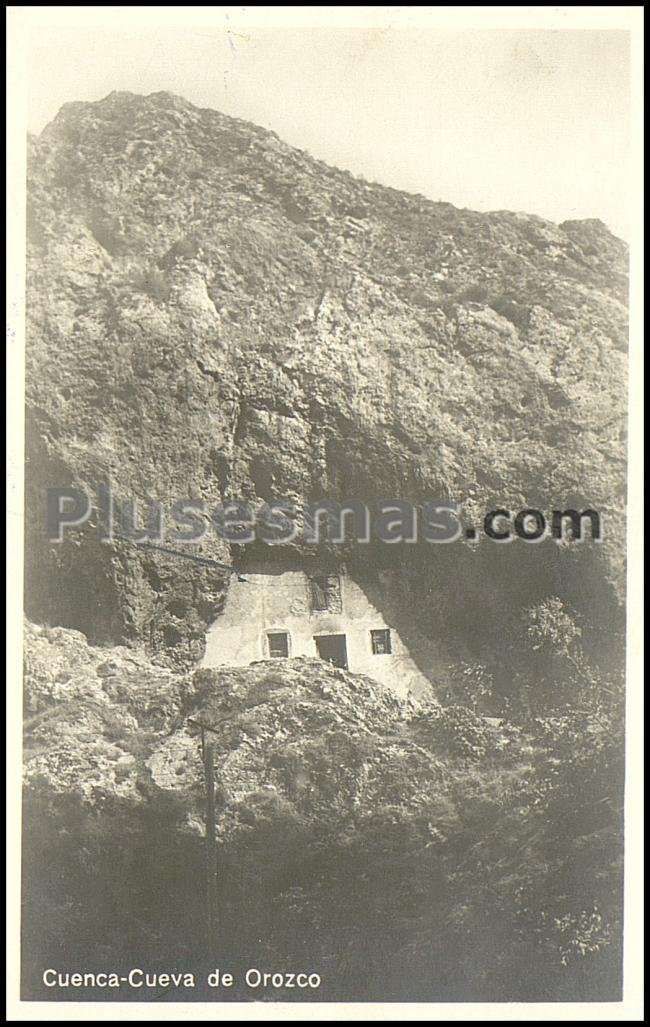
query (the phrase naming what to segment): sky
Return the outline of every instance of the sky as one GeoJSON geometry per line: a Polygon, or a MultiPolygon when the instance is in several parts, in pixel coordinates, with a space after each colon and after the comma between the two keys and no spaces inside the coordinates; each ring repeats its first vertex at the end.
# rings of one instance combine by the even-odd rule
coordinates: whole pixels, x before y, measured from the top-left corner
{"type": "Polygon", "coordinates": [[[219,24],[179,22],[173,27],[160,18],[135,16],[136,8],[112,8],[116,16],[93,28],[80,16],[77,23],[30,25],[28,37],[28,129],[38,134],[66,101],[97,100],[116,89],[146,94],[164,89],[178,94],[200,107],[210,107],[273,130],[288,143],[369,180],[481,211],[507,209],[534,213],[557,223],[570,218],[600,217],[618,236],[630,238],[630,68],[628,32],[609,29],[448,28],[428,23],[370,24],[358,18],[358,24],[262,27],[224,15],[219,24]]]}

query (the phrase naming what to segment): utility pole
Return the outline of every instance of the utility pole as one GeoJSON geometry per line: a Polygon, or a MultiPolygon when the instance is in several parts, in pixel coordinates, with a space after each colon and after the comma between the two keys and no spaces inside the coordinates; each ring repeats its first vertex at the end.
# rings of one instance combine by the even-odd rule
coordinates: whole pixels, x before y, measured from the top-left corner
{"type": "Polygon", "coordinates": [[[187,722],[200,729],[201,748],[204,772],[205,798],[205,869],[206,891],[206,927],[208,944],[212,944],[215,929],[218,925],[219,901],[216,831],[215,761],[214,740],[219,728],[237,716],[237,711],[228,716],[220,718],[211,724],[189,717],[187,722]]]}
{"type": "MultiPolygon", "coordinates": [[[[206,929],[208,948],[213,944],[216,926],[218,922],[219,906],[217,871],[216,828],[215,772],[214,761],[214,735],[217,734],[216,728],[233,718],[236,714],[231,715],[220,719],[211,726],[199,720],[188,718],[188,722],[199,728],[201,733],[201,748],[204,772],[205,796],[205,861],[206,891],[206,929]]],[[[215,564],[236,574],[239,581],[246,582],[246,578],[237,573],[234,567],[227,565],[215,564]]],[[[162,550],[177,555],[185,555],[172,550],[162,550]]],[[[214,565],[214,561],[206,561],[214,565]]]]}
{"type": "Polygon", "coordinates": [[[214,741],[210,739],[215,732],[205,724],[188,717],[188,721],[201,729],[201,748],[204,772],[205,800],[205,880],[206,902],[206,928],[208,945],[212,945],[218,914],[216,839],[216,812],[214,756],[214,741]]]}
{"type": "Polygon", "coordinates": [[[207,910],[207,924],[210,941],[212,940],[217,920],[218,909],[216,871],[216,820],[215,797],[214,762],[214,743],[210,739],[209,729],[202,728],[202,744],[206,798],[206,888],[207,910]]]}

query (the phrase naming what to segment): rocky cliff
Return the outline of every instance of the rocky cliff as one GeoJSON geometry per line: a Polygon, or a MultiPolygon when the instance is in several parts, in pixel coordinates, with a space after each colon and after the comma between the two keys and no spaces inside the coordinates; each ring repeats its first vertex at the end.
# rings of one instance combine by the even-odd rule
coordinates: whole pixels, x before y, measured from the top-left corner
{"type": "MultiPolygon", "coordinates": [[[[436,497],[458,500],[474,525],[493,506],[593,506],[605,514],[606,544],[568,553],[536,546],[454,545],[398,554],[427,631],[473,638],[479,621],[487,639],[501,628],[486,608],[515,610],[558,593],[601,623],[612,623],[622,580],[622,512],[625,463],[626,247],[598,221],[551,224],[531,215],[505,212],[475,213],[357,179],[284,144],[274,133],[190,104],[174,95],[112,93],[99,103],[69,103],[29,147],[28,485],[27,606],[34,619],[84,630],[96,643],[144,644],[184,665],[201,656],[205,627],[222,606],[228,575],[128,545],[99,543],[91,530],[56,548],[44,542],[42,528],[44,486],[111,482],[118,494],[158,498],[314,498],[436,497]]],[[[202,552],[230,562],[229,549],[212,535],[202,552]]]]}
{"type": "MultiPolygon", "coordinates": [[[[38,998],[42,965],[193,967],[223,955],[290,970],[310,961],[327,981],[319,998],[614,999],[620,996],[623,512],[625,469],[626,248],[597,221],[550,224],[527,214],[470,212],[356,179],[285,145],[274,134],[164,93],[143,97],[119,92],[99,102],[69,104],[29,147],[26,602],[35,624],[26,625],[24,867],[25,991],[38,998]],[[391,624],[421,633],[452,656],[436,702],[399,701],[368,680],[311,660],[272,661],[220,672],[192,669],[227,592],[229,572],[123,542],[101,542],[92,522],[57,546],[45,541],[44,488],[106,484],[121,497],[269,500],[428,498],[457,500],[474,526],[491,507],[595,507],[604,515],[604,545],[458,543],[347,548],[345,560],[391,624]],[[211,936],[205,918],[204,786],[197,720],[216,726],[220,930],[211,936]]],[[[212,532],[195,551],[216,560],[246,564],[246,546],[230,548],[212,532]]]]}

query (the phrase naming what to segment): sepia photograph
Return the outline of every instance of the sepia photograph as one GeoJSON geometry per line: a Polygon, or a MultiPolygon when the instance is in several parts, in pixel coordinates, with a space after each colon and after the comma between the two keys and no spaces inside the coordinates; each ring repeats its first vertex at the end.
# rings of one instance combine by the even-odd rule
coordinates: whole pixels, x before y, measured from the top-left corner
{"type": "Polygon", "coordinates": [[[640,988],[642,617],[642,341],[640,332],[642,7],[622,7],[23,7],[9,7],[8,376],[9,843],[10,1019],[644,1019],[640,988]]]}

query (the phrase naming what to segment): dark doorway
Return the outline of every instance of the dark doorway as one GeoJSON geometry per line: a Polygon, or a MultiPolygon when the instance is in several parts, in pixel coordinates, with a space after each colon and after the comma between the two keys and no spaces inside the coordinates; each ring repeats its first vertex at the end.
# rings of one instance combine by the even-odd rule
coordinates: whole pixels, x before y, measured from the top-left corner
{"type": "Polygon", "coordinates": [[[334,634],[332,635],[323,635],[315,636],[315,640],[319,657],[333,665],[344,669],[348,669],[347,657],[346,636],[343,634],[334,634]]]}

